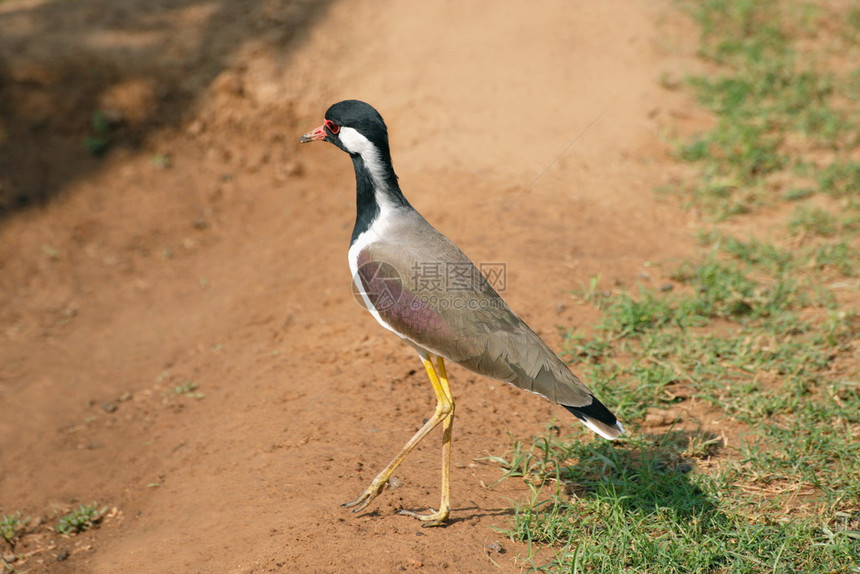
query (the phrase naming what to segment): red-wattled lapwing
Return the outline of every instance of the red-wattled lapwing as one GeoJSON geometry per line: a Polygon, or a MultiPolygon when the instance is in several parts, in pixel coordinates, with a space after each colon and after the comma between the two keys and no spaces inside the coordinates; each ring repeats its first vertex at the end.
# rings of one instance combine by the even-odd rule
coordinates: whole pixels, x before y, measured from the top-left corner
{"type": "Polygon", "coordinates": [[[448,359],[482,375],[495,378],[540,395],[563,406],[597,434],[611,440],[623,433],[623,426],[555,354],[508,306],[458,247],[429,224],[405,199],[392,166],[387,128],[380,114],[365,102],[350,100],[337,103],[328,108],[323,125],[299,138],[301,143],[320,140],[332,143],[351,155],[357,184],[357,214],[348,254],[350,267],[360,299],[377,321],[415,348],[424,365],[437,399],[435,413],[356,499],[344,505],[357,511],[364,509],[381,492],[396,468],[434,427],[443,424],[441,507],[426,514],[402,511],[423,521],[425,526],[442,525],[450,511],[449,477],[454,406],[443,359],[448,359]],[[415,271],[428,268],[457,270],[457,282],[422,281],[415,271]]]}

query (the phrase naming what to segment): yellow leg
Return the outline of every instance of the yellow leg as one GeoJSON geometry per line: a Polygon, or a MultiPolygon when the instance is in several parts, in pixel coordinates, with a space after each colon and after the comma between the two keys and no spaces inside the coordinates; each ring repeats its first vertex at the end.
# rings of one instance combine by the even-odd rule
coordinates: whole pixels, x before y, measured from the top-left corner
{"type": "MultiPolygon", "coordinates": [[[[450,513],[450,470],[453,424],[454,416],[454,403],[447,378],[443,357],[437,357],[437,362],[435,373],[438,377],[439,386],[451,409],[442,421],[443,428],[441,499],[439,510],[424,514],[401,509],[400,514],[412,516],[424,522],[424,526],[435,526],[442,525],[450,513]]],[[[425,360],[425,366],[428,370],[428,375],[433,366],[432,362],[428,368],[425,360]]]]}
{"type": "Polygon", "coordinates": [[[426,515],[404,511],[400,512],[414,516],[425,522],[425,526],[441,525],[448,516],[450,509],[450,493],[449,474],[454,404],[447,379],[443,359],[438,356],[437,361],[438,367],[428,358],[422,358],[423,362],[437,399],[437,404],[433,415],[406,444],[390,463],[379,473],[357,499],[344,504],[348,508],[353,508],[354,513],[362,510],[381,493],[394,471],[426,435],[441,422],[443,422],[443,452],[442,497],[439,511],[426,515]]]}

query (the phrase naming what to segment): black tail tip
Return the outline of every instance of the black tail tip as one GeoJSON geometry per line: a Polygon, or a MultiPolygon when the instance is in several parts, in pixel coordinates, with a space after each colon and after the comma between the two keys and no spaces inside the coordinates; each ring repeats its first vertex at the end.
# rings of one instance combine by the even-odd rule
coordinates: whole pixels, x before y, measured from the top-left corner
{"type": "Polygon", "coordinates": [[[586,406],[574,407],[566,405],[561,405],[579,419],[593,431],[603,437],[611,440],[618,437],[624,431],[623,427],[612,412],[596,398],[592,397],[592,403],[586,406]]]}

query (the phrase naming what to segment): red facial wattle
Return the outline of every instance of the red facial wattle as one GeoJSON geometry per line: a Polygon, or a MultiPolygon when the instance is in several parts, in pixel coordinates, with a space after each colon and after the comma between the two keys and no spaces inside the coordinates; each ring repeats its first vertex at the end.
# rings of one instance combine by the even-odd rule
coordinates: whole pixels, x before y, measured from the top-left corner
{"type": "Polygon", "coordinates": [[[341,128],[331,120],[326,119],[323,125],[301,136],[300,143],[307,143],[313,141],[322,141],[330,134],[334,135],[338,134],[341,128]]]}
{"type": "Polygon", "coordinates": [[[328,129],[331,133],[335,135],[339,133],[340,129],[341,129],[339,125],[335,124],[332,120],[325,120],[324,125],[324,127],[328,129]]]}

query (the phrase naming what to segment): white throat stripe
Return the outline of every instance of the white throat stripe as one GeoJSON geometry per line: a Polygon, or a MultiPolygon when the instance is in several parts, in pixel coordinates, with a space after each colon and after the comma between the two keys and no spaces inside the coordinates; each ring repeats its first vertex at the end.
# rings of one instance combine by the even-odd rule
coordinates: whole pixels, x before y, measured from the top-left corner
{"type": "Polygon", "coordinates": [[[341,142],[348,152],[360,155],[372,177],[376,188],[383,188],[387,187],[384,180],[385,170],[378,148],[369,140],[355,129],[348,127],[342,127],[338,135],[341,142]]]}

